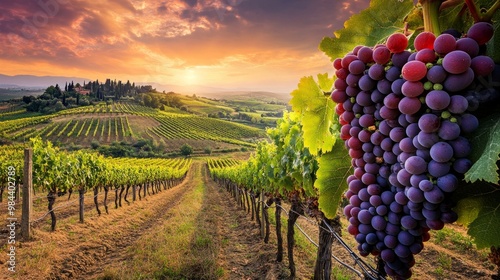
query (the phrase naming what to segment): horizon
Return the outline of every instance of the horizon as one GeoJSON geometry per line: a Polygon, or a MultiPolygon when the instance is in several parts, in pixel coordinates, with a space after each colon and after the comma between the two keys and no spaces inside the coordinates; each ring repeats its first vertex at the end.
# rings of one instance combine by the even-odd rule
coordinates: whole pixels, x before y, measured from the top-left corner
{"type": "Polygon", "coordinates": [[[334,31],[342,28],[345,20],[368,6],[369,1],[365,0],[334,2],[323,0],[312,1],[282,0],[270,2],[263,0],[202,1],[192,0],[149,1],[133,0],[107,0],[95,7],[87,0],[74,3],[64,0],[35,1],[21,0],[6,3],[0,8],[0,42],[4,46],[0,52],[0,62],[3,66],[2,74],[13,76],[17,75],[83,77],[89,80],[104,80],[108,78],[145,84],[175,85],[185,87],[208,87],[229,91],[261,91],[288,93],[294,90],[301,77],[333,71],[329,58],[317,49],[322,37],[333,36],[334,31]]]}

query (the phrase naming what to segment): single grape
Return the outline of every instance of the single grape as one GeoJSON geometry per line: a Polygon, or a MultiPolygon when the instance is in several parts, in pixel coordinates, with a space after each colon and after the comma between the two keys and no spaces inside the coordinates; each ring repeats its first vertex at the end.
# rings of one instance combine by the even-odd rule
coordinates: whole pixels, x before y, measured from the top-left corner
{"type": "Polygon", "coordinates": [[[449,73],[454,74],[459,74],[463,73],[470,67],[471,63],[471,58],[468,53],[465,52],[460,50],[456,50],[449,53],[443,58],[442,63],[443,68],[449,73]]]}
{"type": "Polygon", "coordinates": [[[437,36],[434,42],[434,50],[440,55],[444,55],[456,49],[456,39],[453,35],[449,34],[442,34],[438,36],[437,36]]]}
{"type": "Polygon", "coordinates": [[[450,103],[450,96],[446,91],[440,90],[432,90],[427,94],[425,98],[425,102],[429,108],[433,109],[434,110],[442,110],[446,108],[447,108],[450,103]]]}
{"type": "Polygon", "coordinates": [[[471,63],[471,67],[473,70],[476,76],[486,76],[490,75],[493,71],[495,67],[495,65],[494,60],[487,56],[477,56],[472,59],[471,63]]]}
{"type": "Polygon", "coordinates": [[[432,63],[436,62],[437,58],[436,54],[433,49],[424,49],[416,53],[415,59],[422,62],[426,64],[428,63],[432,63]]]}
{"type": "Polygon", "coordinates": [[[408,40],[406,36],[404,34],[400,33],[394,33],[388,37],[386,44],[388,49],[393,53],[399,53],[403,51],[407,48],[408,44],[408,40]]]}
{"type": "Polygon", "coordinates": [[[425,49],[433,49],[434,47],[434,42],[436,38],[436,36],[431,32],[424,31],[419,34],[415,37],[414,44],[415,49],[418,51],[425,49]]]}
{"type": "Polygon", "coordinates": [[[466,89],[473,81],[475,77],[474,72],[471,68],[468,68],[464,73],[458,74],[450,74],[443,83],[444,89],[450,92],[457,92],[466,89]]]}
{"type": "Polygon", "coordinates": [[[434,161],[439,162],[446,162],[450,161],[453,156],[454,155],[452,146],[446,142],[438,142],[431,147],[430,152],[431,157],[434,161]]]}
{"type": "Polygon", "coordinates": [[[474,40],[470,38],[460,38],[456,43],[456,50],[461,50],[469,54],[471,58],[472,58],[478,55],[479,53],[480,48],[477,42],[474,40]]]}
{"type": "Polygon", "coordinates": [[[390,61],[391,57],[391,53],[389,49],[387,47],[384,46],[374,49],[372,56],[373,59],[376,63],[381,64],[385,64],[390,61]]]}
{"type": "Polygon", "coordinates": [[[428,80],[432,82],[437,84],[441,83],[446,79],[447,75],[447,73],[441,65],[433,65],[428,71],[426,76],[428,80]]]}
{"type": "Polygon", "coordinates": [[[467,32],[467,37],[475,40],[479,45],[483,45],[487,43],[493,36],[494,32],[494,28],[492,24],[485,22],[478,22],[471,26],[467,32]]]}
{"type": "Polygon", "coordinates": [[[427,73],[427,69],[426,64],[422,62],[417,60],[407,62],[403,67],[402,70],[402,74],[403,78],[409,81],[418,81],[425,77],[427,73]]]}

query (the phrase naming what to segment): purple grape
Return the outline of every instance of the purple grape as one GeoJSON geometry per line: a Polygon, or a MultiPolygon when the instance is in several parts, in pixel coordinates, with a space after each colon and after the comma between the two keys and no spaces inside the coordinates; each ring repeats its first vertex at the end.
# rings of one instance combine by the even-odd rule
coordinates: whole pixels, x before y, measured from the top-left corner
{"type": "Polygon", "coordinates": [[[455,50],[456,48],[456,39],[453,35],[449,34],[442,34],[438,36],[437,36],[435,41],[434,42],[434,50],[440,55],[444,55],[449,53],[455,50]]]}
{"type": "Polygon", "coordinates": [[[385,78],[390,81],[394,81],[400,77],[401,73],[401,68],[395,67],[397,66],[392,66],[386,71],[385,78]]]}
{"type": "Polygon", "coordinates": [[[446,162],[450,161],[453,156],[454,155],[452,146],[446,142],[438,142],[431,147],[430,152],[431,158],[437,162],[446,162]]]}
{"type": "Polygon", "coordinates": [[[449,112],[455,114],[460,114],[464,113],[467,109],[468,107],[468,103],[467,99],[464,96],[460,95],[452,95],[450,99],[450,103],[447,109],[448,109],[449,112]]]}
{"type": "Polygon", "coordinates": [[[402,87],[406,80],[402,79],[397,79],[392,83],[391,88],[392,92],[397,95],[401,95],[402,93],[402,87]]]}
{"type": "Polygon", "coordinates": [[[472,166],[472,162],[469,159],[465,158],[458,158],[460,159],[456,159],[453,163],[453,169],[457,172],[463,174],[467,172],[470,168],[472,166]]]}
{"type": "Polygon", "coordinates": [[[399,142],[406,136],[405,133],[405,129],[401,127],[396,127],[392,129],[389,134],[390,139],[395,142],[399,142]]]}
{"type": "Polygon", "coordinates": [[[446,108],[447,108],[450,103],[450,96],[446,91],[438,90],[432,90],[427,94],[425,98],[425,102],[429,108],[433,109],[434,110],[442,110],[446,108]]]}
{"type": "Polygon", "coordinates": [[[391,94],[386,95],[384,99],[384,104],[387,108],[392,109],[397,109],[398,107],[398,105],[401,99],[402,98],[393,93],[389,93],[391,94]]]}
{"type": "Polygon", "coordinates": [[[369,68],[368,73],[368,75],[371,79],[376,81],[381,80],[385,77],[385,69],[384,65],[378,64],[374,64],[369,68]]]}
{"type": "Polygon", "coordinates": [[[354,60],[349,64],[348,69],[351,74],[357,75],[362,74],[365,69],[366,66],[365,63],[359,60],[354,60]]]}
{"type": "Polygon", "coordinates": [[[416,187],[410,187],[408,190],[407,195],[410,202],[416,203],[420,203],[424,201],[425,199],[423,191],[416,187]]]}
{"type": "Polygon", "coordinates": [[[460,127],[464,133],[470,133],[477,129],[479,125],[479,123],[478,118],[471,114],[465,114],[460,117],[460,127]]]}
{"type": "Polygon", "coordinates": [[[457,92],[463,90],[469,86],[473,81],[475,77],[474,75],[474,71],[470,68],[469,67],[466,71],[460,74],[450,74],[447,78],[443,83],[444,89],[450,92],[457,92]]]}
{"type": "Polygon", "coordinates": [[[458,186],[458,180],[455,175],[451,174],[447,174],[437,179],[437,185],[443,192],[447,192],[449,193],[455,191],[458,186]]]}
{"type": "Polygon", "coordinates": [[[491,58],[487,56],[477,56],[472,59],[471,63],[471,67],[473,70],[476,76],[486,76],[490,75],[493,71],[495,67],[495,63],[492,58],[491,58]]]}
{"type": "Polygon", "coordinates": [[[483,45],[489,41],[493,36],[494,32],[494,28],[493,25],[487,22],[478,22],[471,26],[467,32],[467,37],[475,40],[479,45],[483,45]]]}
{"type": "Polygon", "coordinates": [[[456,123],[446,120],[441,123],[441,126],[438,132],[438,136],[444,140],[453,140],[459,137],[461,131],[460,126],[456,123]]]}
{"type": "Polygon", "coordinates": [[[386,229],[387,224],[386,220],[381,216],[379,216],[377,215],[372,218],[371,224],[374,229],[378,231],[382,231],[386,229]]]}
{"type": "Polygon", "coordinates": [[[427,171],[427,164],[425,160],[420,157],[416,156],[412,156],[403,164],[405,164],[405,168],[408,173],[418,175],[423,173],[427,171]]]}
{"type": "Polygon", "coordinates": [[[467,157],[470,153],[471,151],[471,147],[469,141],[465,138],[461,136],[454,140],[449,142],[449,143],[453,149],[454,156],[457,158],[463,158],[467,157]]]}
{"type": "Polygon", "coordinates": [[[480,48],[477,42],[474,40],[470,38],[460,38],[456,43],[456,48],[457,50],[461,50],[469,54],[472,58],[478,55],[479,53],[480,48]]]}
{"type": "Polygon", "coordinates": [[[431,181],[427,180],[422,180],[419,184],[419,189],[425,192],[428,192],[434,189],[434,185],[431,181]]]}
{"type": "Polygon", "coordinates": [[[409,246],[415,242],[415,237],[412,235],[407,231],[400,231],[398,235],[398,241],[402,244],[408,246],[409,246]]]}
{"type": "Polygon", "coordinates": [[[432,203],[435,204],[441,203],[444,199],[445,198],[443,192],[438,187],[434,187],[432,190],[425,192],[424,190],[424,196],[427,201],[432,203]]]}
{"type": "Polygon", "coordinates": [[[463,73],[467,70],[468,70],[471,65],[471,58],[469,54],[463,51],[459,50],[449,52],[447,55],[445,55],[442,61],[442,65],[445,70],[449,73],[454,74],[459,74],[463,73]]]}
{"type": "Polygon", "coordinates": [[[422,115],[418,122],[418,125],[421,130],[422,131],[428,133],[437,132],[440,126],[440,122],[439,117],[433,114],[426,114],[422,115]]]}
{"type": "Polygon", "coordinates": [[[429,148],[439,141],[439,138],[437,134],[435,133],[428,133],[421,131],[417,136],[418,143],[423,147],[425,148],[429,148]]]}
{"type": "Polygon", "coordinates": [[[399,102],[398,107],[399,111],[404,114],[411,115],[412,115],[418,112],[422,106],[422,102],[417,98],[413,97],[405,97],[399,102]]]}
{"type": "Polygon", "coordinates": [[[402,86],[401,90],[403,95],[404,95],[407,97],[417,97],[421,95],[424,91],[424,87],[422,83],[423,82],[417,81],[412,82],[410,81],[406,81],[402,86]]]}
{"type": "Polygon", "coordinates": [[[432,83],[439,84],[443,82],[446,78],[448,74],[447,73],[441,65],[433,65],[428,71],[426,76],[428,80],[432,82],[432,83]]]}
{"type": "Polygon", "coordinates": [[[436,177],[440,177],[445,175],[449,173],[450,169],[450,164],[448,163],[442,163],[431,160],[428,164],[428,171],[431,176],[436,177]]]}

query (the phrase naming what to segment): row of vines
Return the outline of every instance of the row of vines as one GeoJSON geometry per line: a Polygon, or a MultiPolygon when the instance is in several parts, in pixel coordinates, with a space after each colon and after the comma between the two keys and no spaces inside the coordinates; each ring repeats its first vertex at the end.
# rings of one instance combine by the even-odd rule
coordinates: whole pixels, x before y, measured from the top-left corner
{"type": "MultiPolygon", "coordinates": [[[[48,210],[52,219],[51,228],[55,230],[57,220],[54,212],[53,206],[57,198],[67,193],[79,192],[80,222],[84,221],[84,193],[93,191],[95,207],[99,215],[101,214],[98,203],[98,193],[104,191],[104,206],[107,214],[108,208],[106,201],[109,191],[115,191],[116,203],[117,207],[122,205],[122,196],[128,204],[127,196],[131,192],[133,202],[138,196],[139,200],[147,194],[153,194],[172,187],[178,184],[184,179],[191,164],[191,159],[146,159],[128,158],[114,159],[106,158],[101,155],[87,151],[67,152],[55,147],[48,141],[44,142],[39,138],[32,138],[29,147],[33,149],[33,194],[45,194],[48,201],[48,210]]],[[[3,171],[12,166],[16,171],[16,182],[23,182],[24,146],[20,145],[14,146],[0,146],[0,165],[3,171]]],[[[1,173],[0,178],[0,198],[2,197],[8,178],[7,173],[1,173]]]]}

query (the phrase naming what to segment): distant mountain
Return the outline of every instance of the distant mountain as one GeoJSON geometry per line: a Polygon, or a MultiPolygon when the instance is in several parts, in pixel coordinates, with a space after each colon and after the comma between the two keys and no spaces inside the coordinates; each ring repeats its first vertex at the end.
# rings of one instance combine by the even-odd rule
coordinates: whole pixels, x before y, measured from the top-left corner
{"type": "Polygon", "coordinates": [[[84,81],[91,81],[87,78],[74,77],[52,76],[45,76],[23,75],[19,75],[11,76],[0,74],[0,87],[5,88],[11,88],[16,86],[23,88],[45,88],[54,85],[59,84],[60,87],[64,87],[66,82],[74,81],[74,83],[82,83],[82,85],[84,81]]]}
{"type": "MultiPolygon", "coordinates": [[[[255,91],[243,89],[231,89],[214,87],[202,85],[183,85],[165,84],[153,82],[136,82],[137,85],[150,85],[158,91],[160,92],[164,91],[168,92],[170,91],[182,94],[194,94],[210,98],[225,99],[232,99],[239,98],[246,99],[257,98],[272,101],[278,101],[287,102],[290,98],[289,93],[280,93],[261,91],[255,91]]],[[[95,80],[95,78],[91,79],[78,77],[48,76],[21,75],[11,76],[0,74],[0,88],[12,88],[35,89],[44,89],[52,85],[60,84],[59,85],[62,89],[66,82],[72,81],[76,84],[95,80]]]]}

